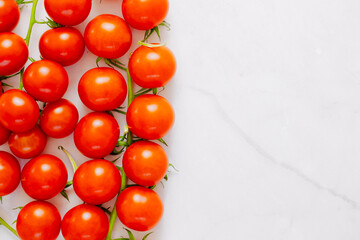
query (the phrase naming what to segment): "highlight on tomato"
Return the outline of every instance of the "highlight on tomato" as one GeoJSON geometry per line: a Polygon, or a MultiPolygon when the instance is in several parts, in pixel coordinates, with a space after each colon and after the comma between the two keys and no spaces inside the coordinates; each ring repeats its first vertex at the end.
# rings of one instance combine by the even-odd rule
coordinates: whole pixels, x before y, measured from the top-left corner
{"type": "Polygon", "coordinates": [[[8,153],[4,151],[0,151],[0,195],[1,197],[9,194],[13,192],[18,186],[20,182],[20,176],[21,172],[20,165],[18,161],[15,157],[8,153]]]}
{"type": "Polygon", "coordinates": [[[20,17],[20,11],[18,6],[15,0],[0,0],[0,32],[11,32],[17,25],[19,21],[20,17]]]}

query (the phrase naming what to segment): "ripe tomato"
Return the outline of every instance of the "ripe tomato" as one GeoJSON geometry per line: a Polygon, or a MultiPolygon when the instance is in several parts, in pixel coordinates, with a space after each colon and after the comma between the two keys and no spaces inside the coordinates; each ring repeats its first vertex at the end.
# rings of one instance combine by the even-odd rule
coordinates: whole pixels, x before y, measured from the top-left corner
{"type": "Polygon", "coordinates": [[[15,28],[19,21],[20,17],[20,13],[19,8],[15,0],[0,0],[0,32],[10,32],[15,28]]]}
{"type": "Polygon", "coordinates": [[[131,56],[129,62],[129,68],[130,74],[135,83],[140,86],[144,88],[156,88],[161,87],[167,84],[171,79],[174,75],[176,70],[176,61],[174,56],[172,52],[168,48],[164,46],[158,47],[152,47],[140,46],[131,56]]]}
{"type": "Polygon", "coordinates": [[[84,40],[79,30],[71,27],[63,27],[51,29],[47,31],[41,36],[39,44],[39,49],[41,54],[43,58],[56,62],[64,66],[68,66],[73,64],[79,61],[83,55],[85,49],[85,45],[84,40]]]}
{"type": "Polygon", "coordinates": [[[153,28],[161,23],[165,18],[168,12],[169,6],[168,0],[123,0],[122,7],[122,12],[125,19],[128,24],[133,27],[140,30],[148,30],[153,28]]]}
{"type": "Polygon", "coordinates": [[[11,132],[0,123],[0,145],[2,145],[7,142],[11,132]]]}
{"type": "Polygon", "coordinates": [[[33,128],[37,122],[39,117],[39,108],[35,100],[26,93],[20,90],[16,89],[10,89],[0,96],[0,121],[5,127],[14,132],[24,132],[29,130],[33,128]]]}
{"type": "Polygon", "coordinates": [[[24,190],[29,196],[37,200],[46,200],[54,197],[63,190],[67,183],[68,175],[67,170],[63,162],[58,158],[52,155],[47,154],[43,154],[29,161],[23,168],[21,175],[21,183],[24,190]]]}
{"type": "Polygon", "coordinates": [[[88,71],[81,78],[78,86],[78,90],[80,98],[84,104],[89,108],[95,111],[107,111],[115,109],[119,107],[125,101],[127,94],[127,86],[125,80],[121,74],[117,71],[111,68],[101,67],[103,68],[95,68],[88,71]]]}
{"type": "Polygon", "coordinates": [[[21,171],[19,163],[17,159],[10,154],[6,152],[2,151],[0,151],[0,196],[4,196],[9,194],[15,190],[19,184],[20,182],[20,177],[21,171]]]}
{"type": "Polygon", "coordinates": [[[148,141],[140,141],[132,144],[125,152],[123,158],[123,167],[127,177],[131,180],[137,184],[144,186],[152,186],[160,182],[164,177],[168,168],[168,159],[165,150],[159,145],[155,143],[148,141]]]}
{"type": "Polygon", "coordinates": [[[88,16],[91,10],[92,3],[91,0],[64,0],[60,1],[56,0],[45,0],[44,4],[46,11],[52,20],[60,24],[67,26],[72,26],[77,25],[83,22],[88,16]]]}
{"type": "Polygon", "coordinates": [[[104,14],[96,17],[89,22],[85,30],[84,36],[87,48],[94,54],[100,57],[111,59],[115,59],[120,57],[124,55],[129,49],[131,45],[132,41],[132,34],[130,29],[126,23],[123,19],[117,16],[109,14],[104,14]]]}
{"type": "Polygon", "coordinates": [[[156,95],[145,94],[134,99],[134,100],[129,107],[127,112],[126,119],[130,130],[136,135],[141,138],[152,140],[158,139],[163,137],[171,128],[174,122],[174,112],[169,102],[164,98],[160,96],[156,95]]]}
{"type": "Polygon", "coordinates": [[[56,207],[50,203],[42,201],[34,201],[27,204],[19,213],[17,220],[16,226],[17,232],[20,238],[24,240],[56,240],[60,232],[61,222],[61,217],[56,207]]]}
{"type": "Polygon", "coordinates": [[[41,128],[45,133],[48,136],[55,138],[63,138],[71,134],[74,130],[78,121],[79,117],[78,111],[76,107],[69,101],[65,99],[61,99],[57,101],[49,104],[44,108],[44,109],[41,115],[40,120],[40,124],[41,128]]]}
{"type": "Polygon", "coordinates": [[[82,204],[75,207],[69,210],[65,215],[62,221],[61,228],[62,234],[66,240],[102,240],[106,238],[109,228],[109,222],[107,217],[105,213],[98,207],[86,204],[82,204]]]}
{"type": "Polygon", "coordinates": [[[47,138],[38,125],[37,124],[34,128],[26,132],[20,133],[11,133],[11,134],[8,141],[11,152],[16,156],[20,158],[27,159],[35,157],[42,153],[46,146],[47,142],[47,138]]]}
{"type": "Polygon", "coordinates": [[[81,199],[85,202],[90,204],[97,205],[102,204],[109,201],[115,197],[119,191],[121,186],[121,176],[119,171],[113,163],[109,161],[102,159],[98,159],[94,160],[91,160],[84,163],[77,169],[74,175],[73,182],[74,191],[77,195],[81,199]]]}
{"type": "Polygon", "coordinates": [[[160,220],[162,216],[163,212],[163,206],[162,202],[160,198],[153,190],[143,187],[134,186],[136,187],[130,187],[126,189],[120,194],[118,199],[116,205],[117,214],[121,222],[127,227],[137,231],[147,231],[153,228],[160,220]]]}
{"type": "Polygon", "coordinates": [[[68,75],[65,69],[59,64],[55,62],[47,60],[41,60],[32,63],[25,71],[23,77],[23,81],[24,87],[29,95],[30,95],[34,98],[43,102],[52,102],[60,99],[65,93],[68,87],[69,81],[68,75]]]}
{"type": "Polygon", "coordinates": [[[120,133],[119,126],[115,118],[106,113],[94,112],[88,114],[81,119],[75,129],[74,134],[74,138],[75,144],[78,150],[84,155],[90,158],[101,158],[105,157],[111,153],[115,147],[117,143],[120,133]]]}
{"type": "Polygon", "coordinates": [[[13,74],[21,70],[21,69],[25,64],[27,62],[29,53],[28,48],[24,40],[19,36],[13,33],[9,32],[0,33],[0,76],[5,76],[13,74]]]}

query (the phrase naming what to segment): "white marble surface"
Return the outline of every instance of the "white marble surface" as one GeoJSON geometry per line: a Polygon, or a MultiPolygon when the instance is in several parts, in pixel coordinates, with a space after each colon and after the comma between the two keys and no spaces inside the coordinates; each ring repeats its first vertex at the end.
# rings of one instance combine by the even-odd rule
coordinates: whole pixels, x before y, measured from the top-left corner
{"type": "MultiPolygon", "coordinates": [[[[163,94],[171,101],[176,111],[176,123],[173,130],[166,138],[170,146],[167,150],[170,160],[181,172],[172,174],[164,189],[158,188],[165,203],[165,213],[162,221],[149,240],[216,239],[277,240],[360,240],[360,21],[360,2],[356,0],[306,0],[300,1],[278,0],[219,0],[172,0],[168,20],[172,26],[172,31],[163,33],[165,41],[178,57],[178,74],[163,94]]],[[[71,77],[72,85],[65,97],[76,102],[82,115],[89,111],[82,106],[76,92],[76,83],[85,71],[94,66],[94,57],[88,52],[80,64],[67,68],[71,77]]],[[[30,201],[19,187],[14,195],[5,198],[0,213],[7,221],[14,221],[17,212],[10,209],[30,201]]],[[[71,137],[63,141],[50,141],[45,152],[55,154],[64,159],[64,155],[55,148],[60,144],[68,148],[80,163],[87,160],[75,150],[71,137]]],[[[97,1],[88,21],[99,13],[107,12],[120,14],[120,0],[103,0],[101,4],[97,1]]],[[[81,203],[70,190],[71,205],[59,196],[50,201],[61,207],[62,216],[71,206],[81,203]]],[[[36,26],[36,35],[32,40],[32,57],[38,56],[36,45],[44,26],[36,26]]],[[[0,227],[0,239],[11,239],[11,235],[4,229],[0,227]]],[[[29,7],[24,7],[22,21],[26,25],[29,7]]],[[[124,234],[118,221],[114,237],[124,234]]],[[[15,31],[24,36],[27,27],[19,26],[15,31]]],[[[83,23],[78,29],[85,29],[83,23]]],[[[135,32],[135,36],[140,37],[140,33],[135,32]]]]}

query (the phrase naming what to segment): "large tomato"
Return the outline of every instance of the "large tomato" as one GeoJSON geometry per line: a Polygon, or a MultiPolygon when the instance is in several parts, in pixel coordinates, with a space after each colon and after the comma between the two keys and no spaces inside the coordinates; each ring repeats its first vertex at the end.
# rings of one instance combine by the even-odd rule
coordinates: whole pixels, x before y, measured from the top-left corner
{"type": "Polygon", "coordinates": [[[40,120],[40,124],[41,128],[45,133],[48,136],[55,138],[63,138],[71,134],[74,130],[78,121],[79,117],[78,111],[75,105],[74,105],[69,101],[65,99],[61,99],[57,101],[49,104],[48,103],[44,109],[41,115],[40,120]]]}
{"type": "Polygon", "coordinates": [[[29,53],[28,48],[24,40],[19,36],[13,33],[9,32],[0,33],[0,76],[5,76],[13,74],[21,70],[27,61],[29,53]]]}
{"type": "Polygon", "coordinates": [[[0,32],[10,32],[15,28],[19,21],[20,17],[20,13],[19,8],[15,0],[0,0],[0,32]]]}
{"type": "Polygon", "coordinates": [[[56,0],[45,0],[44,4],[46,11],[50,17],[56,22],[63,25],[68,26],[72,26],[77,25],[83,22],[88,16],[91,10],[92,2],[91,0],[60,0],[62,1],[56,0]]]}
{"type": "Polygon", "coordinates": [[[37,200],[46,200],[54,197],[63,190],[66,185],[68,176],[67,170],[63,162],[58,158],[52,155],[47,154],[43,154],[29,161],[24,167],[21,174],[21,183],[24,190],[29,196],[37,200]]]}
{"type": "Polygon", "coordinates": [[[153,190],[143,187],[134,186],[136,187],[130,187],[124,190],[119,196],[116,205],[117,214],[121,222],[127,227],[137,231],[147,231],[155,227],[160,220],[162,216],[163,212],[163,206],[162,202],[160,198],[153,190]]]}
{"type": "Polygon", "coordinates": [[[134,99],[134,100],[129,107],[127,112],[126,119],[130,130],[136,135],[141,138],[152,140],[158,139],[163,137],[171,128],[174,122],[174,112],[170,104],[166,99],[162,97],[157,95],[145,94],[134,99]]]}
{"type": "Polygon", "coordinates": [[[50,60],[58,63],[64,66],[68,66],[73,64],[79,61],[83,55],[85,49],[85,45],[84,40],[79,30],[71,27],[63,27],[51,29],[47,31],[41,36],[39,44],[39,49],[41,54],[44,59],[50,60]]]}
{"type": "Polygon", "coordinates": [[[52,102],[60,99],[65,93],[68,87],[69,81],[68,75],[65,69],[59,64],[55,62],[47,60],[42,60],[31,63],[27,68],[24,73],[23,77],[23,81],[24,87],[29,95],[30,95],[34,98],[43,102],[52,102]]]}
{"type": "Polygon", "coordinates": [[[30,96],[26,93],[20,90],[16,89],[10,89],[0,96],[0,121],[5,127],[14,132],[24,132],[28,131],[34,127],[38,120],[40,111],[38,106],[35,100],[30,96]]]}
{"type": "Polygon", "coordinates": [[[127,86],[125,80],[121,74],[117,71],[111,68],[101,67],[103,68],[95,68],[88,71],[83,75],[79,82],[78,91],[80,98],[85,105],[89,108],[95,111],[107,111],[115,109],[119,107],[123,103],[126,98],[127,94],[127,86]]]}
{"type": "Polygon", "coordinates": [[[20,176],[21,172],[20,165],[17,159],[10,154],[6,152],[2,151],[0,151],[0,196],[4,196],[9,194],[15,190],[19,184],[20,182],[20,176]]]}
{"type": "Polygon", "coordinates": [[[75,144],[79,151],[84,155],[90,158],[102,158],[108,155],[112,152],[116,145],[120,134],[119,126],[115,118],[110,115],[106,113],[97,112],[93,112],[88,114],[81,119],[75,129],[74,134],[74,138],[75,144]]]}
{"type": "Polygon", "coordinates": [[[24,240],[56,240],[60,232],[61,222],[61,217],[59,212],[55,206],[50,203],[42,201],[33,201],[24,206],[20,212],[17,218],[16,226],[17,232],[20,238],[24,240]]]}
{"type": "Polygon", "coordinates": [[[131,30],[123,19],[117,16],[109,14],[104,14],[96,17],[89,22],[85,30],[84,36],[87,48],[94,54],[100,57],[111,59],[115,59],[120,57],[124,55],[129,49],[131,45],[132,41],[132,37],[131,30]]]}

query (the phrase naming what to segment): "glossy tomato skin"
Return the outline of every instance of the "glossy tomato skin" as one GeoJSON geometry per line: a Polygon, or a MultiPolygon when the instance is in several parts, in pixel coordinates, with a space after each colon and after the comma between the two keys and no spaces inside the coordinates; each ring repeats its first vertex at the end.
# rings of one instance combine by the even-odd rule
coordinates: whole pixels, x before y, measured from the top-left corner
{"type": "Polygon", "coordinates": [[[20,133],[11,133],[8,141],[9,147],[12,153],[16,156],[23,159],[27,159],[35,157],[42,153],[46,146],[47,142],[47,136],[43,132],[37,124],[34,128],[26,132],[20,133]]]}
{"type": "Polygon", "coordinates": [[[105,213],[98,207],[91,205],[83,204],[75,207],[69,210],[65,215],[62,222],[61,226],[61,230],[62,234],[66,240],[102,240],[106,238],[109,228],[109,222],[107,217],[105,213]]]}
{"type": "Polygon", "coordinates": [[[168,168],[168,159],[165,150],[158,144],[148,141],[139,141],[132,144],[125,152],[123,158],[123,167],[127,177],[135,183],[144,186],[152,186],[160,182],[164,177],[168,168]]]}
{"type": "Polygon", "coordinates": [[[19,21],[20,17],[20,11],[18,6],[15,0],[0,0],[0,32],[10,32],[15,28],[19,21]]]}
{"type": "Polygon", "coordinates": [[[171,128],[174,122],[174,112],[170,104],[166,99],[162,97],[157,95],[145,94],[134,99],[134,100],[129,107],[127,112],[126,119],[130,130],[136,135],[141,138],[152,140],[158,139],[163,137],[171,128]]]}
{"type": "Polygon", "coordinates": [[[128,24],[134,28],[141,30],[148,30],[153,28],[163,22],[168,12],[169,4],[168,0],[123,0],[122,7],[122,12],[125,19],[128,24]]]}
{"type": "Polygon", "coordinates": [[[11,132],[5,127],[0,123],[0,145],[1,145],[5,144],[8,140],[11,132]]]}
{"type": "Polygon", "coordinates": [[[61,27],[48,30],[41,36],[39,44],[39,49],[41,54],[44,59],[50,60],[58,63],[63,66],[68,66],[73,64],[79,61],[83,55],[85,49],[85,45],[84,40],[79,30],[71,27],[61,27]]]}
{"type": "Polygon", "coordinates": [[[111,68],[102,67],[100,68],[95,68],[88,71],[83,75],[79,82],[78,88],[78,92],[81,100],[87,107],[95,111],[107,111],[115,109],[119,107],[125,101],[127,94],[127,86],[124,77],[117,71],[111,68]]]}
{"type": "Polygon", "coordinates": [[[61,222],[61,217],[59,212],[56,207],[52,204],[47,202],[41,201],[33,201],[24,206],[20,212],[17,218],[16,227],[17,232],[20,238],[24,240],[56,240],[60,232],[61,222]]]}
{"type": "Polygon", "coordinates": [[[64,0],[60,1],[56,0],[45,0],[44,4],[46,11],[52,20],[60,24],[67,26],[72,26],[77,25],[83,22],[88,16],[91,10],[92,2],[91,0],[64,0]]]}
{"type": "Polygon", "coordinates": [[[74,134],[74,138],[75,144],[78,150],[84,155],[90,158],[103,158],[110,154],[116,146],[120,133],[119,126],[115,118],[108,114],[99,112],[94,112],[86,115],[81,119],[75,129],[74,134]]]}
{"type": "Polygon", "coordinates": [[[153,190],[143,187],[134,186],[126,189],[119,195],[116,205],[117,214],[121,222],[127,227],[137,231],[147,231],[155,227],[160,220],[162,216],[163,212],[163,206],[162,202],[160,198],[153,190]]]}
{"type": "Polygon", "coordinates": [[[20,182],[20,177],[21,171],[20,166],[18,161],[15,157],[8,153],[4,151],[0,151],[0,196],[4,196],[9,194],[11,193],[16,189],[20,182]]]}
{"type": "Polygon", "coordinates": [[[79,114],[77,109],[75,105],[74,105],[69,101],[65,99],[61,99],[49,104],[45,107],[41,115],[40,120],[40,124],[41,128],[47,136],[54,138],[63,138],[69,136],[74,130],[77,124],[79,118],[79,114]]]}
{"type": "Polygon", "coordinates": [[[21,176],[21,183],[24,190],[29,196],[37,200],[47,200],[54,197],[58,194],[63,190],[67,183],[68,175],[67,170],[64,164],[60,159],[55,156],[47,154],[43,154],[27,162],[22,171],[21,176]]]}
{"type": "Polygon", "coordinates": [[[25,132],[30,130],[34,127],[38,120],[40,111],[38,106],[35,100],[30,96],[26,93],[20,90],[16,89],[10,89],[0,96],[0,122],[8,129],[13,132],[25,132]]]}
{"type": "Polygon", "coordinates": [[[123,19],[117,16],[109,14],[104,14],[96,17],[89,22],[85,30],[84,37],[87,47],[91,52],[97,56],[110,59],[115,59],[120,57],[124,55],[129,49],[131,45],[132,41],[132,34],[130,29],[126,23],[123,19]]]}
{"type": "Polygon", "coordinates": [[[109,161],[102,159],[94,159],[96,160],[91,160],[84,163],[77,169],[74,175],[73,182],[74,191],[80,199],[89,204],[97,205],[102,204],[109,201],[115,197],[119,191],[121,186],[121,176],[119,171],[113,163],[109,161]]]}
{"type": "Polygon", "coordinates": [[[0,33],[0,76],[7,76],[15,73],[20,71],[27,61],[29,53],[28,48],[24,40],[19,36],[13,33],[9,32],[0,33]]]}
{"type": "Polygon", "coordinates": [[[165,85],[171,80],[174,75],[176,71],[176,61],[174,56],[170,49],[164,46],[158,47],[152,47],[140,46],[131,56],[129,62],[129,71],[132,78],[136,84],[144,88],[156,88],[161,87],[165,85]]]}
{"type": "Polygon", "coordinates": [[[47,60],[42,60],[31,63],[25,71],[23,77],[23,81],[24,87],[28,94],[34,98],[43,102],[52,102],[60,99],[65,93],[68,87],[69,82],[69,78],[67,73],[65,69],[59,64],[55,62],[47,60]]]}

